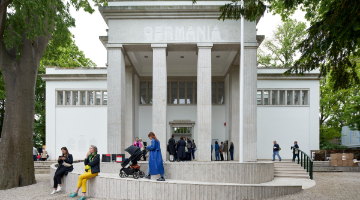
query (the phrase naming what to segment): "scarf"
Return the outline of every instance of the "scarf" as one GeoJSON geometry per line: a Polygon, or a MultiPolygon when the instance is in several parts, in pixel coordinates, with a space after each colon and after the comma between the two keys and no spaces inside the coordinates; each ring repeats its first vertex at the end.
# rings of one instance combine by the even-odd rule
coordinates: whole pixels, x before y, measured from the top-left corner
{"type": "MultiPolygon", "coordinates": [[[[97,155],[95,152],[89,155],[89,162],[92,162],[93,158],[97,155]]],[[[89,166],[89,169],[91,169],[91,166],[89,166]]]]}

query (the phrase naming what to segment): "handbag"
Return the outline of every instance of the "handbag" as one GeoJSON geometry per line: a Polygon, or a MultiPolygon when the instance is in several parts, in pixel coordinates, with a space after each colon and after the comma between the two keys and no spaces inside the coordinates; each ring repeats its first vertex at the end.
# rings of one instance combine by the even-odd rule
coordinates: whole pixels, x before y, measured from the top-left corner
{"type": "Polygon", "coordinates": [[[63,165],[66,167],[71,167],[73,165],[65,162],[64,163],[63,161],[63,165]]]}

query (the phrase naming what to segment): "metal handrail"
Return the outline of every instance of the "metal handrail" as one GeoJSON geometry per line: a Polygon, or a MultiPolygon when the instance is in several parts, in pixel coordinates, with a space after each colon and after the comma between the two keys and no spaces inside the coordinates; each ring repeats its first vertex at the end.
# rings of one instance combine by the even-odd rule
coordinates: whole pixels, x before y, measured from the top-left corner
{"type": "Polygon", "coordinates": [[[292,151],[293,149],[293,157],[292,161],[295,162],[295,150],[299,151],[298,152],[298,164],[302,165],[300,166],[303,167],[304,167],[309,174],[311,180],[312,179],[313,181],[313,161],[311,157],[307,154],[301,150],[292,146],[291,147],[292,151]]]}

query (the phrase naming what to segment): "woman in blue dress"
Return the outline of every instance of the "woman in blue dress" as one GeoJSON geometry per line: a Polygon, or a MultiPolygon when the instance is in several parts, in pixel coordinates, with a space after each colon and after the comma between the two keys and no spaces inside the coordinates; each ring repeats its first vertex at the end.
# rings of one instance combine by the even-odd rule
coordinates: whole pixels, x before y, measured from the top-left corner
{"type": "Polygon", "coordinates": [[[215,141],[215,152],[216,160],[220,160],[219,151],[219,146],[217,141],[215,141]]]}
{"type": "Polygon", "coordinates": [[[160,143],[153,132],[149,132],[148,136],[151,141],[151,145],[148,145],[147,148],[149,151],[149,166],[147,175],[145,177],[149,179],[151,179],[151,175],[155,175],[160,174],[160,178],[156,180],[159,181],[165,181],[165,179],[163,163],[160,146],[160,143]]]}

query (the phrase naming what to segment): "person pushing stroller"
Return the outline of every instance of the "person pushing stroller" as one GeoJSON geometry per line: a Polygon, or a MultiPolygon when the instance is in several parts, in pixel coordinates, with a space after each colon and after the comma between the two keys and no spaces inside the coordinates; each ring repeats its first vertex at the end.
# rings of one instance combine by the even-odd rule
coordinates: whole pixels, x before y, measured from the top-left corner
{"type": "Polygon", "coordinates": [[[151,175],[153,175],[160,174],[160,178],[156,180],[159,181],[165,181],[165,177],[163,164],[163,160],[161,154],[160,143],[153,132],[149,132],[148,136],[151,141],[151,145],[148,145],[147,148],[150,151],[149,156],[149,166],[147,175],[145,175],[145,178],[151,179],[151,175]]]}

